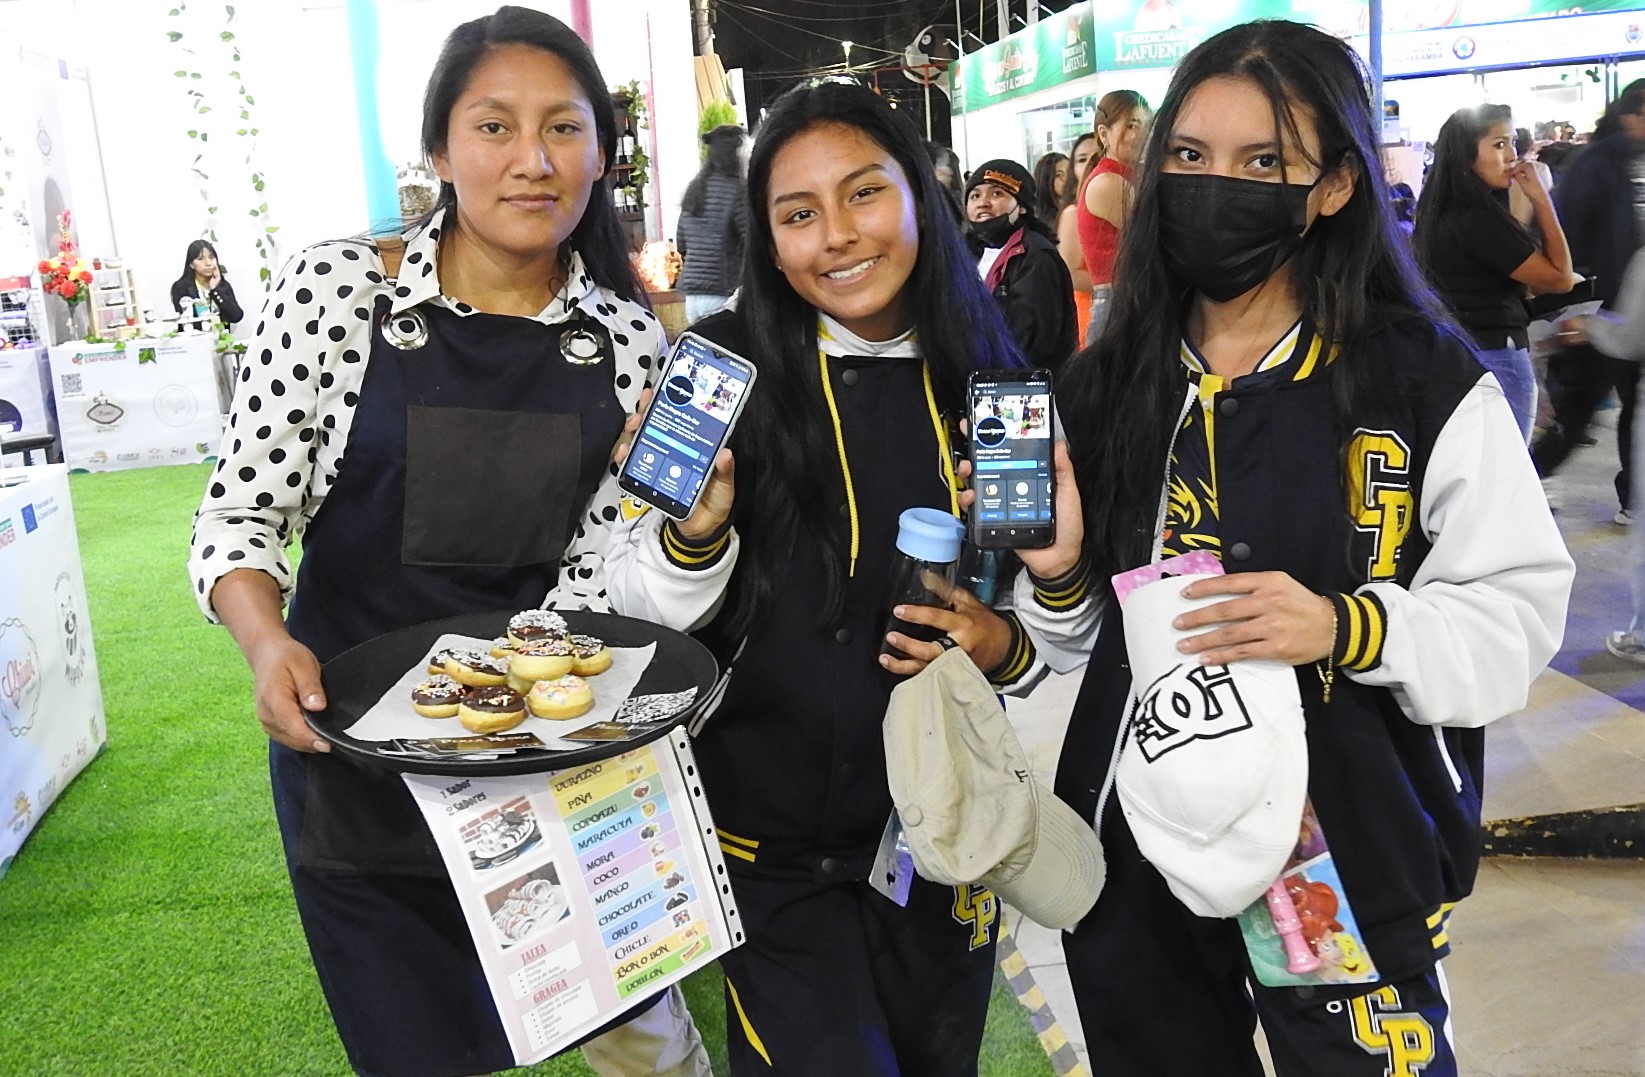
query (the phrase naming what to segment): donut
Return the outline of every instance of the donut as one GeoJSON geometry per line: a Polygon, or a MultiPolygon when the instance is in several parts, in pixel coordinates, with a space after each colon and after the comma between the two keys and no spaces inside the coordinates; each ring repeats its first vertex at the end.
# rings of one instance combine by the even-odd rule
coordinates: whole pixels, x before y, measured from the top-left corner
{"type": "Polygon", "coordinates": [[[424,681],[413,688],[411,695],[413,710],[424,717],[443,719],[454,717],[458,714],[459,704],[465,690],[463,686],[445,674],[438,674],[424,681]]]}
{"type": "Polygon", "coordinates": [[[459,706],[458,716],[463,725],[473,732],[485,734],[505,731],[521,723],[526,716],[525,704],[518,694],[505,687],[475,688],[465,693],[459,706]]]}
{"type": "Polygon", "coordinates": [[[594,705],[593,691],[581,677],[567,675],[555,679],[538,681],[532,687],[527,697],[527,706],[534,715],[542,718],[560,720],[575,718],[587,712],[594,705]]]}
{"type": "Polygon", "coordinates": [[[564,637],[568,634],[566,623],[558,613],[542,609],[529,609],[516,614],[509,622],[506,635],[516,645],[525,642],[564,637]]]}
{"type": "Polygon", "coordinates": [[[508,671],[511,676],[531,682],[550,680],[566,675],[572,671],[574,660],[573,648],[570,642],[564,639],[545,639],[520,643],[508,663],[508,671]]]}
{"type": "Polygon", "coordinates": [[[445,664],[452,652],[450,648],[440,650],[431,655],[428,661],[427,670],[431,675],[444,675],[446,671],[445,664]]]}
{"type": "Polygon", "coordinates": [[[602,673],[611,667],[614,658],[602,639],[587,635],[573,635],[570,639],[574,657],[574,663],[571,672],[580,677],[588,677],[602,673]]]}
{"type": "Polygon", "coordinates": [[[507,665],[504,661],[474,650],[454,650],[447,653],[444,672],[458,682],[469,687],[489,687],[507,685],[507,665]]]}
{"type": "Polygon", "coordinates": [[[501,636],[494,639],[488,653],[493,657],[506,660],[511,657],[514,652],[514,643],[506,636],[501,636]]]}

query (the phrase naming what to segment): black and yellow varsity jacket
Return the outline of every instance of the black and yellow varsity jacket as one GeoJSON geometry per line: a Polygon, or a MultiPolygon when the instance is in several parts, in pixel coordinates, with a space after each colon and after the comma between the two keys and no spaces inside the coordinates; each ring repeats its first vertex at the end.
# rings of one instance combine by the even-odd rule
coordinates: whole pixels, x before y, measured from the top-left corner
{"type": "MultiPolygon", "coordinates": [[[[823,321],[817,377],[826,377],[828,408],[792,421],[834,423],[843,462],[816,478],[814,495],[838,506],[837,527],[856,552],[840,615],[825,623],[827,549],[818,535],[800,533],[771,608],[746,641],[727,639],[717,616],[735,579],[741,534],[762,525],[738,501],[728,530],[695,548],[658,512],[642,510],[618,526],[604,565],[613,610],[695,633],[733,667],[722,697],[695,739],[695,751],[721,842],[735,869],[751,863],[832,883],[865,878],[891,810],[881,727],[895,677],[878,666],[899,513],[910,507],[952,508],[951,473],[941,465],[946,449],[915,347],[904,347],[879,355],[858,354],[839,326],[823,321]]],[[[1000,690],[1020,695],[1046,672],[1016,621],[1014,629],[1013,646],[1004,666],[988,673],[1000,690]]],[[[730,311],[703,319],[692,330],[757,362],[738,315],[730,311]]],[[[758,449],[737,439],[748,427],[741,424],[732,439],[739,491],[762,481],[758,449]]],[[[748,407],[758,406],[759,382],[755,381],[748,407]]]]}
{"type": "MultiPolygon", "coordinates": [[[[1277,368],[1202,391],[1191,375],[1183,415],[1198,407],[1215,434],[1199,442],[1215,469],[1216,539],[1226,572],[1283,571],[1336,605],[1335,681],[1328,704],[1313,664],[1296,669],[1307,720],[1310,794],[1373,960],[1387,980],[1421,971],[1448,952],[1446,915],[1474,884],[1479,858],[1484,724],[1524,706],[1530,683],[1559,648],[1573,569],[1500,388],[1457,335],[1414,317],[1377,331],[1364,352],[1387,371],[1386,405],[1343,438],[1333,407],[1329,357],[1304,332],[1296,354],[1277,368]]],[[[1017,609],[1042,657],[1059,670],[1090,660],[1060,759],[1057,793],[1097,827],[1111,853],[1137,855],[1111,789],[1132,695],[1123,627],[1108,581],[1087,576],[1050,583],[1018,580],[1017,609]]],[[[1172,550],[1162,511],[1156,550],[1172,550]]],[[[1161,461],[1171,501],[1178,468],[1161,461]]]]}

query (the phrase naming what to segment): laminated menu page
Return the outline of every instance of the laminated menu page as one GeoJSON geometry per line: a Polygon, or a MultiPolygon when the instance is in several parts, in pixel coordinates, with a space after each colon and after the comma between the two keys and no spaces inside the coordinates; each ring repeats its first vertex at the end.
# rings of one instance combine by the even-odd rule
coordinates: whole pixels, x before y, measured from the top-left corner
{"type": "Polygon", "coordinates": [[[742,943],[743,935],[686,733],[679,731],[643,747],[572,769],[537,774],[464,778],[403,774],[424,815],[448,869],[518,1065],[530,1065],[562,1050],[639,1002],[742,943]]]}

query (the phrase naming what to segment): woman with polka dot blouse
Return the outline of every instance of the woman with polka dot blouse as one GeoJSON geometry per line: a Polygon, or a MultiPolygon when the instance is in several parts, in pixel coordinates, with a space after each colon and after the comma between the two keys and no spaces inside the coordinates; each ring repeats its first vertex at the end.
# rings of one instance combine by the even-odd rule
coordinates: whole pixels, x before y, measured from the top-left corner
{"type": "MultiPolygon", "coordinates": [[[[220,459],[196,519],[190,565],[202,609],[230,630],[255,674],[257,715],[269,736],[275,808],[298,907],[323,989],[351,1062],[359,1073],[443,1077],[511,1067],[514,1062],[454,893],[430,836],[399,776],[367,772],[332,757],[302,716],[325,706],[319,665],[354,645],[408,625],[464,613],[536,606],[607,609],[602,550],[619,510],[611,453],[666,343],[630,267],[605,175],[615,156],[614,110],[591,52],[565,24],[538,12],[508,7],[457,28],[446,43],[426,93],[422,143],[442,183],[436,208],[396,242],[335,241],[304,250],[278,275],[247,353],[220,459]],[[282,549],[301,536],[305,556],[295,575],[282,549]]],[[[603,1036],[587,1052],[607,1072],[698,1073],[699,1048],[676,994],[635,1024],[689,1039],[685,1062],[597,1061],[603,1036]]]]}

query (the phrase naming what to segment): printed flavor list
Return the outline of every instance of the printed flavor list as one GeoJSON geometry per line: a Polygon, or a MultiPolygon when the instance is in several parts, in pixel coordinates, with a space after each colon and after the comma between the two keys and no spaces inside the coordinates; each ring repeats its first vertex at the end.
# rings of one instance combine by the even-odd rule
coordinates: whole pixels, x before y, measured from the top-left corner
{"type": "Polygon", "coordinates": [[[443,854],[519,1064],[538,1062],[742,940],[728,925],[731,897],[714,883],[720,852],[705,836],[712,831],[705,804],[683,778],[690,745],[682,732],[667,740],[578,768],[544,774],[464,779],[404,775],[443,854]]]}
{"type": "MultiPolygon", "coordinates": [[[[584,885],[593,899],[596,921],[619,995],[625,998],[715,949],[707,935],[704,910],[685,868],[680,823],[651,753],[636,753],[560,775],[551,787],[572,839],[584,885]]],[[[694,824],[688,810],[685,826],[690,833],[694,824]]]]}

